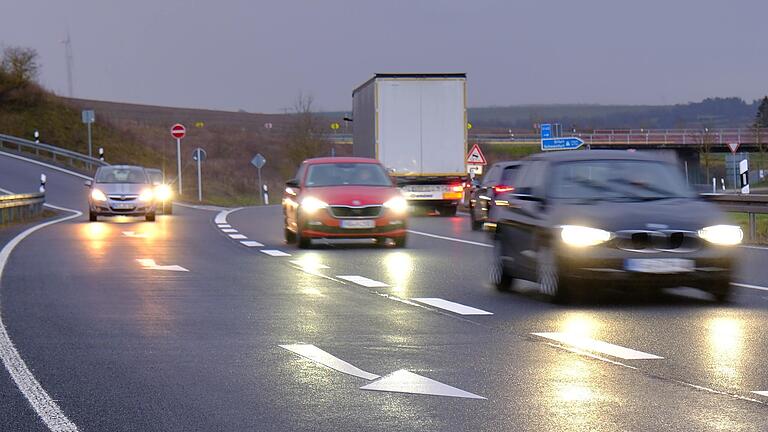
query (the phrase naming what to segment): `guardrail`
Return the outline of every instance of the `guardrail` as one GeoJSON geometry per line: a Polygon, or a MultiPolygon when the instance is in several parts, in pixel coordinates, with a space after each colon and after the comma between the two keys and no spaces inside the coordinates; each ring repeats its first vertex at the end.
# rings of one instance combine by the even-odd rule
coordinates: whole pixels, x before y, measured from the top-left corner
{"type": "Polygon", "coordinates": [[[64,163],[73,168],[81,170],[89,173],[93,173],[97,167],[110,165],[104,161],[76,152],[51,145],[32,141],[12,136],[0,134],[0,150],[9,150],[16,153],[23,153],[40,157],[52,159],[53,162],[64,163]]]}
{"type": "Polygon", "coordinates": [[[748,213],[749,229],[748,238],[751,242],[756,239],[756,214],[768,214],[768,195],[759,195],[719,194],[702,194],[705,199],[716,203],[726,211],[733,212],[748,213]]]}
{"type": "Polygon", "coordinates": [[[15,221],[33,217],[39,215],[42,211],[45,200],[45,193],[31,193],[29,194],[0,195],[0,225],[15,221]]]}

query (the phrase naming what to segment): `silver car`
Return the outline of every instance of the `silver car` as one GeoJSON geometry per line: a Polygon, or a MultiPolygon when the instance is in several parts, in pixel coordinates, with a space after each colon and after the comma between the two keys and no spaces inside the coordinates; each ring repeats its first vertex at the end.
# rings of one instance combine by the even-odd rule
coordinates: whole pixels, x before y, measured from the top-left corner
{"type": "Polygon", "coordinates": [[[156,209],[155,205],[154,188],[144,168],[138,166],[122,165],[99,167],[92,181],[88,179],[85,183],[90,191],[88,195],[89,207],[89,221],[97,221],[98,216],[144,216],[148,222],[155,221],[156,209]]]}

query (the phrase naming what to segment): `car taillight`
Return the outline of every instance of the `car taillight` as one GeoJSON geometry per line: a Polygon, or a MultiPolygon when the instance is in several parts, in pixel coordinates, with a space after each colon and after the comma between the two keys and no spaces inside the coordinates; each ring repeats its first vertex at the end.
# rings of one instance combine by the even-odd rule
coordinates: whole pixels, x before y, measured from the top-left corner
{"type": "Polygon", "coordinates": [[[498,194],[501,193],[509,192],[514,191],[514,187],[506,185],[496,185],[498,186],[494,186],[494,192],[498,194]]]}

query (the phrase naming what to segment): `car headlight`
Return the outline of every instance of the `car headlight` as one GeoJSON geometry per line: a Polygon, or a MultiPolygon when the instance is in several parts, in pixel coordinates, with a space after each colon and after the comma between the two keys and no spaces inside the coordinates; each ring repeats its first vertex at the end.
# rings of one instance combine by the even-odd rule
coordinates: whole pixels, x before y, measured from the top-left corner
{"type": "Polygon", "coordinates": [[[142,190],[139,196],[139,200],[142,201],[150,201],[154,198],[154,194],[152,190],[150,189],[144,189],[146,190],[142,190]]]}
{"type": "Polygon", "coordinates": [[[167,201],[171,198],[172,194],[171,188],[167,185],[163,184],[162,185],[158,185],[155,189],[155,195],[157,199],[163,201],[167,201]]]}
{"type": "Polygon", "coordinates": [[[560,227],[562,228],[561,235],[562,241],[571,246],[578,247],[594,246],[609,241],[613,235],[609,232],[604,230],[582,226],[568,225],[560,227]]]}
{"type": "Polygon", "coordinates": [[[729,225],[716,225],[703,228],[697,232],[699,236],[709,242],[714,244],[727,246],[741,244],[743,237],[743,231],[739,226],[729,225]]]}
{"type": "Polygon", "coordinates": [[[107,197],[106,196],[103,192],[98,189],[93,189],[91,193],[91,198],[95,201],[107,201],[107,197]]]}
{"type": "Polygon", "coordinates": [[[400,196],[392,198],[384,203],[384,207],[390,210],[395,213],[402,214],[408,211],[408,204],[406,199],[400,196]]]}
{"type": "Polygon", "coordinates": [[[316,212],[321,209],[328,207],[328,204],[316,198],[312,197],[305,197],[301,202],[301,210],[307,214],[311,214],[316,212]]]}

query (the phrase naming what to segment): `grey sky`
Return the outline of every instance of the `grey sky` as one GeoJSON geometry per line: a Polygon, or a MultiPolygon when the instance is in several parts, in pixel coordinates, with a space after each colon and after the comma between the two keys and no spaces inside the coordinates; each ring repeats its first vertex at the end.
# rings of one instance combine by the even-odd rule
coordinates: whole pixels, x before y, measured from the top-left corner
{"type": "Polygon", "coordinates": [[[655,104],[685,102],[711,96],[736,96],[752,100],[768,93],[768,56],[764,38],[768,5],[766,0],[562,0],[461,1],[457,0],[278,0],[269,2],[241,0],[0,0],[0,43],[37,48],[43,65],[42,83],[60,94],[66,94],[66,67],[62,40],[69,28],[74,46],[75,97],[175,106],[277,112],[291,105],[299,91],[312,94],[323,110],[347,110],[351,105],[351,89],[375,72],[468,72],[470,106],[536,103],[614,103],[655,104]]]}

